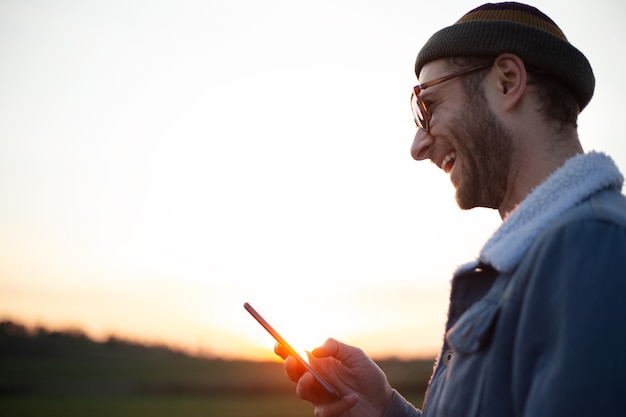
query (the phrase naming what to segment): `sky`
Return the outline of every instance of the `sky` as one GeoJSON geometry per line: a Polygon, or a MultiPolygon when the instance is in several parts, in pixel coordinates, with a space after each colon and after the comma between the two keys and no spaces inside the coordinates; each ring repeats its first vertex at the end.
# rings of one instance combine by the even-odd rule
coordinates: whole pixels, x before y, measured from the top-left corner
{"type": "MultiPolygon", "coordinates": [[[[263,313],[296,347],[310,349],[331,336],[360,347],[374,357],[433,357],[441,341],[451,274],[461,264],[473,259],[501,221],[495,210],[460,211],[447,175],[430,163],[412,161],[409,150],[415,130],[409,105],[415,55],[431,34],[451,23],[482,2],[444,0],[434,3],[411,0],[221,1],[0,1],[0,317],[33,326],[81,329],[98,340],[113,336],[227,358],[268,359],[274,342],[241,306],[247,301],[263,313]]],[[[551,16],[593,65],[597,81],[595,97],[579,118],[579,133],[585,150],[605,151],[626,171],[626,151],[622,131],[626,85],[623,81],[626,4],[615,0],[593,2],[537,0],[532,4],[551,16]]]]}

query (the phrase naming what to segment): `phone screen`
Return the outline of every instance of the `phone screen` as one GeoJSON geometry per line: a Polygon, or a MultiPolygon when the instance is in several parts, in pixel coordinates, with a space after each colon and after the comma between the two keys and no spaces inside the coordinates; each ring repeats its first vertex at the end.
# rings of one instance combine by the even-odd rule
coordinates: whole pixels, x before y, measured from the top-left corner
{"type": "Polygon", "coordinates": [[[338,397],[342,397],[322,376],[318,374],[304,358],[273,328],[248,302],[244,303],[244,307],[273,337],[276,341],[282,345],[307,371],[311,373],[316,380],[330,393],[338,397]]]}

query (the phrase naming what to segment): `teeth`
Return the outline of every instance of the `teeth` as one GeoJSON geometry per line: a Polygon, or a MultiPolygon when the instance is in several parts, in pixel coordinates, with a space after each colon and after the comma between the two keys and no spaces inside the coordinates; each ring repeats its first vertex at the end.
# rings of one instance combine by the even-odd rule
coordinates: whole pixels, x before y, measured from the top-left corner
{"type": "Polygon", "coordinates": [[[450,162],[456,159],[456,153],[454,152],[450,152],[452,153],[447,154],[444,158],[441,165],[441,169],[445,171],[445,172],[449,172],[448,171],[446,168],[449,162],[450,162]]]}

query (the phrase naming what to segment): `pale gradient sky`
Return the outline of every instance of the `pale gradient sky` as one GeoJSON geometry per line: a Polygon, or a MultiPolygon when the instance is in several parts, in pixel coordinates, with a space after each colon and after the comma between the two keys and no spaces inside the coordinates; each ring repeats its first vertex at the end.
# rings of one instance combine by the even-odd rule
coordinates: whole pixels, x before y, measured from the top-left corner
{"type": "MultiPolygon", "coordinates": [[[[414,162],[408,154],[415,128],[408,104],[416,52],[433,32],[448,25],[481,2],[443,0],[432,3],[413,0],[217,1],[0,1],[0,317],[57,327],[80,327],[96,338],[111,334],[224,356],[269,357],[272,341],[241,306],[246,300],[271,315],[287,338],[308,349],[331,336],[359,345],[372,355],[416,356],[433,353],[440,343],[451,273],[460,264],[473,259],[500,219],[490,210],[459,211],[447,176],[431,164],[414,162]]],[[[590,2],[542,0],[532,3],[553,18],[591,62],[597,77],[596,97],[580,117],[580,135],[585,148],[606,151],[626,170],[626,153],[622,124],[626,86],[623,78],[626,5],[622,2],[605,0],[590,2]]]]}

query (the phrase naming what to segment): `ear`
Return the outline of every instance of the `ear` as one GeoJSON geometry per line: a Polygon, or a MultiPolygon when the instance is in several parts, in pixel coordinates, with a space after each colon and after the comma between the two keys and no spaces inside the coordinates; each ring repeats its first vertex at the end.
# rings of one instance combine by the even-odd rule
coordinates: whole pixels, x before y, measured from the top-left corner
{"type": "Polygon", "coordinates": [[[493,70],[494,76],[497,84],[498,94],[503,110],[508,111],[512,109],[519,103],[525,92],[527,84],[527,74],[525,66],[523,62],[517,55],[510,53],[504,53],[497,57],[494,63],[493,70]]]}

